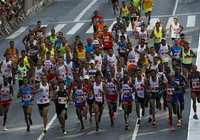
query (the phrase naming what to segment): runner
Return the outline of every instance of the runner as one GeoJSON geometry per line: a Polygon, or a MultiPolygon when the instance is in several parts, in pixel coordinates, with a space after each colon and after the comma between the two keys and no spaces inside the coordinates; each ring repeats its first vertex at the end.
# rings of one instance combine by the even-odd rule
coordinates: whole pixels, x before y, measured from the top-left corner
{"type": "Polygon", "coordinates": [[[47,83],[47,77],[43,75],[41,78],[41,82],[40,83],[35,85],[36,100],[36,104],[37,103],[40,115],[42,117],[44,126],[44,130],[43,133],[45,134],[47,133],[47,129],[46,129],[48,121],[48,115],[47,117],[48,111],[48,107],[50,104],[49,105],[51,95],[52,95],[51,85],[47,83]]]}
{"type": "Polygon", "coordinates": [[[124,75],[123,83],[122,86],[121,90],[122,94],[121,92],[122,100],[122,107],[124,111],[124,115],[125,123],[126,127],[125,125],[125,130],[129,130],[130,129],[129,124],[129,115],[132,111],[132,104],[134,99],[133,90],[133,86],[132,82],[128,81],[130,80],[128,76],[129,75],[124,75]]]}
{"type": "Polygon", "coordinates": [[[191,96],[193,103],[193,108],[194,114],[193,118],[197,120],[198,118],[197,113],[197,109],[196,102],[200,103],[200,93],[199,95],[200,89],[200,84],[199,86],[200,80],[200,74],[198,70],[197,72],[197,66],[194,66],[193,64],[192,70],[189,76],[190,82],[191,92],[191,96]]]}
{"type": "Polygon", "coordinates": [[[62,57],[59,57],[56,65],[56,70],[59,74],[59,78],[63,80],[64,81],[66,81],[66,78],[68,74],[68,70],[66,65],[64,64],[63,59],[62,57]]]}
{"type": "Polygon", "coordinates": [[[125,39],[125,36],[120,36],[120,41],[118,43],[118,48],[119,60],[121,61],[122,67],[124,67],[126,63],[126,59],[127,49],[126,43],[127,45],[127,43],[125,39]]]}
{"type": "Polygon", "coordinates": [[[47,72],[45,68],[44,67],[43,65],[42,67],[42,61],[40,58],[37,62],[37,66],[35,67],[34,68],[32,75],[33,78],[32,78],[34,81],[34,83],[40,83],[41,81],[41,76],[43,75],[47,75],[47,72]]]}
{"type": "Polygon", "coordinates": [[[93,82],[95,81],[95,75],[98,70],[95,66],[95,61],[94,60],[90,60],[90,64],[89,62],[90,66],[90,68],[88,70],[88,74],[90,78],[90,81],[93,82]]]}
{"type": "Polygon", "coordinates": [[[103,29],[105,25],[105,24],[102,17],[98,19],[100,20],[99,21],[97,25],[97,36],[100,38],[101,37],[103,33],[103,29]]]}
{"type": "MultiPolygon", "coordinates": [[[[132,24],[135,20],[136,22],[136,16],[140,16],[140,11],[137,6],[134,5],[134,2],[130,2],[129,10],[130,12],[130,18],[132,20],[130,20],[132,24]]],[[[133,27],[133,26],[132,25],[132,27],[133,27]]]]}
{"type": "Polygon", "coordinates": [[[23,85],[19,87],[19,89],[18,93],[17,98],[21,98],[22,106],[24,114],[25,120],[27,127],[27,132],[30,132],[30,125],[34,124],[33,123],[31,118],[32,108],[33,103],[32,102],[34,99],[34,95],[33,90],[34,92],[34,87],[29,84],[28,83],[28,79],[27,77],[23,77],[23,85]]]}
{"type": "Polygon", "coordinates": [[[128,74],[130,77],[132,75],[134,78],[136,67],[137,69],[137,63],[138,57],[137,59],[135,53],[136,55],[136,53],[132,46],[132,44],[133,43],[129,42],[127,44],[128,51],[129,49],[127,60],[128,74]]]}
{"type": "Polygon", "coordinates": [[[170,26],[169,28],[169,32],[171,35],[172,40],[173,44],[175,39],[180,39],[180,35],[182,31],[184,28],[181,24],[178,23],[178,18],[176,17],[173,18],[173,22],[170,26]]]}
{"type": "Polygon", "coordinates": [[[116,9],[118,11],[119,0],[112,0],[113,7],[114,15],[116,15],[116,9]]]}
{"type": "Polygon", "coordinates": [[[116,21],[117,21],[114,25],[113,24],[112,31],[115,31],[116,42],[118,40],[120,36],[119,35],[121,30],[124,29],[126,32],[126,26],[124,21],[121,21],[120,17],[117,17],[116,21]]]}
{"type": "Polygon", "coordinates": [[[142,6],[146,17],[148,17],[148,24],[150,25],[151,16],[152,12],[153,4],[153,0],[143,0],[142,6]]]}
{"type": "Polygon", "coordinates": [[[9,85],[8,78],[5,76],[3,76],[3,84],[0,84],[0,116],[3,116],[3,131],[7,131],[6,124],[7,118],[7,114],[9,110],[10,105],[12,101],[13,97],[14,94],[12,85],[10,83],[9,85]]]}
{"type": "Polygon", "coordinates": [[[177,62],[177,65],[180,66],[181,66],[181,62],[182,64],[181,59],[181,52],[183,49],[183,47],[179,45],[179,40],[177,39],[174,40],[174,44],[171,48],[172,52],[172,57],[176,58],[177,62]]]}
{"type": "Polygon", "coordinates": [[[65,121],[67,118],[67,107],[68,103],[71,104],[72,104],[72,101],[70,96],[66,89],[64,89],[65,83],[64,81],[59,81],[58,86],[59,84],[59,88],[56,94],[56,99],[55,103],[56,107],[56,112],[58,116],[59,121],[61,126],[62,133],[66,134],[65,125],[65,121]]]}
{"type": "Polygon", "coordinates": [[[103,57],[102,54],[101,50],[99,46],[96,46],[95,48],[94,59],[96,68],[100,71],[102,70],[103,57]]]}
{"type": "Polygon", "coordinates": [[[92,18],[90,25],[93,25],[93,30],[95,34],[97,31],[97,25],[99,21],[100,18],[103,18],[99,15],[98,11],[94,11],[94,16],[92,18]]]}
{"type": "Polygon", "coordinates": [[[114,122],[113,119],[117,119],[116,118],[114,114],[117,110],[117,96],[118,98],[117,89],[117,85],[119,85],[117,81],[116,80],[112,80],[111,74],[108,74],[106,78],[107,79],[106,90],[106,98],[109,111],[109,114],[111,123],[110,125],[111,127],[114,126],[114,122]]]}
{"type": "Polygon", "coordinates": [[[128,6],[127,6],[125,1],[122,1],[122,7],[120,9],[120,13],[119,17],[121,17],[123,21],[124,20],[126,23],[126,27],[130,26],[129,25],[129,22],[130,18],[129,20],[130,12],[128,6]]]}

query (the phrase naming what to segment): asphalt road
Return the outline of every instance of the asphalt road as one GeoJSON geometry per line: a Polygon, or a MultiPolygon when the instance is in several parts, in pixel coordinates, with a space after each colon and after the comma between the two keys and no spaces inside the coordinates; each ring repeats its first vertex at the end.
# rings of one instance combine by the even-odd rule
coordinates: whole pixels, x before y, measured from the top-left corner
{"type": "MultiPolygon", "coordinates": [[[[79,15],[93,0],[57,0],[49,7],[33,18],[28,20],[23,26],[29,26],[26,30],[14,38],[16,47],[20,50],[25,49],[21,41],[24,36],[28,33],[28,29],[35,27],[37,21],[41,20],[43,24],[48,24],[47,28],[47,32],[59,24],[66,24],[61,30],[65,35],[70,43],[74,40],[75,35],[79,34],[84,43],[88,37],[92,37],[92,33],[86,33],[89,28],[90,28],[89,21],[93,15],[93,10],[98,10],[100,14],[104,17],[106,25],[110,26],[116,17],[113,15],[112,6],[107,0],[99,0],[91,6],[87,12],[81,17],[79,21],[74,21],[79,15]],[[78,23],[84,23],[74,34],[66,34],[78,23]]],[[[67,121],[67,135],[63,135],[60,131],[60,127],[57,118],[50,127],[47,133],[43,138],[45,140],[55,140],[60,139],[79,140],[77,139],[86,140],[90,139],[101,140],[101,139],[108,140],[131,140],[136,126],[136,121],[135,104],[133,107],[132,113],[130,117],[130,131],[124,131],[124,125],[123,112],[116,112],[117,119],[115,121],[115,126],[111,129],[107,107],[105,103],[105,108],[100,126],[101,132],[95,132],[95,124],[90,125],[89,122],[85,124],[85,130],[80,132],[80,125],[76,125],[77,118],[74,107],[70,105],[68,112],[69,117],[67,121]]],[[[184,29],[186,36],[195,52],[197,51],[199,35],[200,15],[198,8],[200,4],[199,0],[192,0],[191,4],[184,0],[179,0],[174,14],[174,8],[176,4],[176,0],[154,0],[153,18],[160,18],[163,24],[166,26],[170,17],[178,16],[179,22],[185,26],[187,26],[187,18],[194,13],[195,17],[195,25],[184,29]]],[[[190,108],[190,97],[187,92],[185,99],[185,109],[183,113],[183,122],[181,128],[176,128],[175,132],[170,132],[167,120],[168,116],[166,111],[157,111],[157,125],[153,126],[147,122],[148,114],[148,109],[146,109],[146,115],[142,119],[142,123],[139,127],[136,138],[138,140],[146,140],[144,139],[152,140],[158,138],[161,140],[186,140],[188,132],[188,124],[190,108]]],[[[26,132],[26,127],[21,106],[20,100],[15,97],[9,110],[7,126],[8,130],[9,131],[5,132],[0,131],[0,138],[6,140],[16,139],[19,140],[37,140],[41,134],[43,129],[42,120],[40,117],[36,104],[34,102],[32,114],[33,124],[30,134],[26,132]]],[[[8,45],[9,39],[5,39],[0,42],[0,60],[3,60],[3,53],[8,45]]],[[[50,103],[48,116],[50,121],[53,117],[55,113],[54,103],[50,103]]],[[[135,41],[132,36],[131,32],[128,33],[134,45],[135,41]]],[[[16,96],[18,87],[14,86],[16,96]]],[[[167,43],[171,45],[171,40],[167,39],[167,43]]],[[[151,46],[153,44],[152,40],[149,40],[151,46]]],[[[174,116],[174,120],[176,121],[176,116],[174,116]]],[[[0,121],[0,126],[2,125],[2,121],[0,121]]],[[[146,18],[142,20],[146,22],[146,18]]]]}

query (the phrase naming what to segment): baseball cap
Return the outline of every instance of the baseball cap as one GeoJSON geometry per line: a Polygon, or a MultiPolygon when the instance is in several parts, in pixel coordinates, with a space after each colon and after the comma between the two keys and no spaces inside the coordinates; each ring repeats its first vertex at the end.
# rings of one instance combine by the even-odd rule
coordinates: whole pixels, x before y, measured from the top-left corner
{"type": "Polygon", "coordinates": [[[90,60],[90,64],[95,64],[95,61],[94,60],[90,60]]]}

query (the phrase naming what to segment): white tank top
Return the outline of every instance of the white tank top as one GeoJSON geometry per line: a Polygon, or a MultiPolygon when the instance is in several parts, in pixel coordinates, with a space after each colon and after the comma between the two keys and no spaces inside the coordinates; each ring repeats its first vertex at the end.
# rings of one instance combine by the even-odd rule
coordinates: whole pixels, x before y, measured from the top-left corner
{"type": "Polygon", "coordinates": [[[86,70],[84,67],[83,69],[83,78],[84,76],[84,75],[88,75],[89,70],[86,70]]]}
{"type": "Polygon", "coordinates": [[[120,80],[123,78],[124,74],[124,69],[122,67],[120,72],[116,71],[118,70],[116,68],[115,77],[118,78],[120,80]]]}
{"type": "Polygon", "coordinates": [[[179,34],[180,29],[180,25],[178,22],[176,26],[173,22],[172,24],[171,31],[171,38],[180,38],[180,32],[179,34]]]}
{"type": "Polygon", "coordinates": [[[95,67],[94,69],[90,68],[88,71],[88,73],[90,77],[90,79],[94,79],[95,75],[97,71],[97,69],[95,67]]]}
{"type": "Polygon", "coordinates": [[[46,85],[47,86],[43,86],[41,82],[40,83],[40,87],[38,88],[43,90],[43,91],[38,93],[37,95],[36,102],[38,104],[44,104],[49,103],[49,86],[47,82],[46,85]]]}
{"type": "MultiPolygon", "coordinates": [[[[140,52],[144,52],[146,48],[146,46],[145,44],[142,48],[140,43],[138,46],[138,49],[136,49],[140,52]]],[[[140,58],[140,54],[138,53],[136,53],[136,58],[139,59],[140,58]]]]}
{"type": "Polygon", "coordinates": [[[144,80],[143,76],[141,80],[140,83],[136,77],[135,81],[135,85],[137,94],[138,97],[143,98],[144,98],[144,87],[141,86],[142,83],[144,86],[144,80]]]}
{"type": "Polygon", "coordinates": [[[159,87],[159,83],[158,76],[155,82],[152,81],[152,77],[150,77],[150,82],[151,92],[153,92],[154,93],[159,91],[157,88],[159,87]]]}
{"type": "Polygon", "coordinates": [[[95,97],[95,101],[99,102],[103,102],[103,97],[102,93],[99,92],[99,90],[103,91],[103,83],[101,82],[99,86],[96,85],[96,81],[93,86],[94,93],[95,97]]]}
{"type": "Polygon", "coordinates": [[[73,75],[72,70],[73,66],[73,62],[71,60],[69,64],[68,63],[67,64],[65,60],[65,65],[67,66],[68,72],[68,77],[72,79],[73,79],[73,75]]]}
{"type": "Polygon", "coordinates": [[[142,38],[144,38],[147,42],[147,31],[141,32],[140,30],[139,35],[140,40],[142,38]]]}
{"type": "MultiPolygon", "coordinates": [[[[123,35],[125,37],[125,41],[128,42],[128,35],[126,34],[123,35]]],[[[122,36],[122,35],[120,32],[119,35],[118,42],[120,42],[120,36],[122,36]]]]}
{"type": "Polygon", "coordinates": [[[53,62],[52,64],[51,60],[45,60],[44,63],[44,68],[47,70],[51,70],[53,66],[53,62]]]}
{"type": "Polygon", "coordinates": [[[9,60],[7,63],[6,60],[3,60],[2,67],[1,68],[2,72],[2,76],[11,77],[12,77],[12,69],[7,66],[10,65],[11,67],[12,62],[9,60]]]}
{"type": "Polygon", "coordinates": [[[102,57],[99,53],[99,56],[95,55],[94,54],[95,65],[96,63],[96,68],[101,71],[102,65],[102,57]]]}
{"type": "Polygon", "coordinates": [[[137,65],[137,60],[139,59],[136,58],[136,54],[134,50],[134,48],[130,53],[129,51],[128,57],[127,66],[132,65],[137,65]]]}
{"type": "Polygon", "coordinates": [[[111,56],[107,55],[107,60],[108,66],[107,67],[107,71],[110,72],[111,67],[117,68],[116,67],[117,60],[115,55],[114,54],[110,57],[111,56]]]}
{"type": "Polygon", "coordinates": [[[9,84],[5,87],[3,83],[2,86],[0,96],[0,100],[2,101],[6,101],[10,99],[10,85],[9,84]]]}
{"type": "Polygon", "coordinates": [[[150,64],[153,63],[153,59],[155,56],[159,56],[158,55],[156,52],[154,56],[153,56],[150,54],[148,54],[148,58],[150,62],[150,64]]]}
{"type": "Polygon", "coordinates": [[[168,46],[167,43],[164,47],[161,43],[160,45],[159,54],[162,60],[167,61],[168,61],[169,57],[168,59],[168,54],[166,53],[170,50],[168,50],[168,46]]]}
{"type": "Polygon", "coordinates": [[[35,70],[35,80],[37,81],[41,81],[41,75],[44,74],[43,71],[43,66],[39,69],[38,70],[36,65],[35,70]]]}
{"type": "Polygon", "coordinates": [[[67,75],[66,72],[67,72],[65,66],[63,64],[62,66],[58,66],[59,75],[59,79],[60,78],[64,80],[66,80],[67,75]]]}

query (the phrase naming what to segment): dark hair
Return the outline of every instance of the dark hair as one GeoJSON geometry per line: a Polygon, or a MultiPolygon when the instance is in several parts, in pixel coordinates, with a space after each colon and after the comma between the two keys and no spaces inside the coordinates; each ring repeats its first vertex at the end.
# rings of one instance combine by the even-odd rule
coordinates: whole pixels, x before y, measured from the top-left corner
{"type": "Polygon", "coordinates": [[[25,53],[25,50],[21,50],[21,53],[25,53]]]}
{"type": "Polygon", "coordinates": [[[65,86],[65,81],[63,80],[59,80],[58,84],[61,85],[59,84],[64,84],[65,86]]]}

